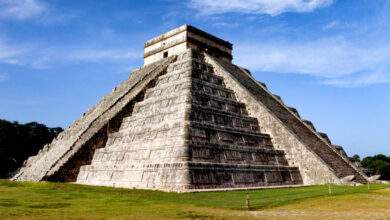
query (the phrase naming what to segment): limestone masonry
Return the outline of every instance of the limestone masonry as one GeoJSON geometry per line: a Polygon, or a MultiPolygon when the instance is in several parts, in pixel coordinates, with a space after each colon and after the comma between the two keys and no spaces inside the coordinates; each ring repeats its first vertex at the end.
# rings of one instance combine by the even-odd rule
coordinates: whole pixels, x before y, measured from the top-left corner
{"type": "Polygon", "coordinates": [[[255,80],[247,69],[232,64],[232,44],[189,25],[185,25],[145,42],[144,61],[145,65],[132,73],[128,79],[117,87],[99,103],[71,125],[54,140],[35,156],[29,158],[12,179],[20,181],[64,181],[84,184],[131,188],[156,189],[181,192],[186,191],[257,187],[302,185],[333,183],[339,184],[351,179],[357,183],[365,183],[367,178],[348,158],[340,146],[333,146],[326,134],[317,132],[311,122],[301,119],[296,109],[286,106],[279,97],[270,93],[265,85],[255,80]]]}

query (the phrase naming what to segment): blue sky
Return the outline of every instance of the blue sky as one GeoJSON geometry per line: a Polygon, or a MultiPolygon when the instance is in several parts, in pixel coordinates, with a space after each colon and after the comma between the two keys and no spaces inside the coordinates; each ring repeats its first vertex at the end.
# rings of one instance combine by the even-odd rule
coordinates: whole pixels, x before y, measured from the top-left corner
{"type": "Polygon", "coordinates": [[[52,126],[67,126],[129,75],[131,70],[143,64],[143,43],[154,36],[186,23],[193,25],[229,41],[234,44],[234,62],[250,69],[257,79],[266,83],[272,92],[281,96],[286,104],[297,108],[303,118],[311,120],[319,131],[327,132],[334,143],[344,146],[348,153],[357,153],[363,156],[378,153],[390,154],[390,1],[376,0],[250,0],[162,0],[158,1],[114,0],[101,1],[93,0],[0,0],[0,118],[22,122],[37,121],[52,126]]]}

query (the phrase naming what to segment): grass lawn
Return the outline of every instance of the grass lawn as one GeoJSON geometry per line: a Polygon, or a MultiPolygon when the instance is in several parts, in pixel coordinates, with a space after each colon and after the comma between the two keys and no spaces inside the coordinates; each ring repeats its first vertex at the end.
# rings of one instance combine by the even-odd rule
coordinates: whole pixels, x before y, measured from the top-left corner
{"type": "Polygon", "coordinates": [[[390,210],[390,185],[372,185],[369,192],[367,186],[332,186],[332,195],[328,195],[328,186],[316,186],[293,188],[219,192],[183,193],[169,193],[147,190],[134,190],[87,186],[63,183],[30,183],[12,182],[5,180],[0,180],[0,219],[7,219],[122,219],[222,219],[287,218],[310,218],[317,216],[316,218],[333,218],[338,216],[327,214],[335,212],[340,213],[357,209],[355,214],[349,213],[347,217],[355,218],[356,213],[363,213],[363,217],[372,212],[384,212],[381,210],[390,210]],[[246,210],[246,193],[250,196],[251,211],[246,210]]]}

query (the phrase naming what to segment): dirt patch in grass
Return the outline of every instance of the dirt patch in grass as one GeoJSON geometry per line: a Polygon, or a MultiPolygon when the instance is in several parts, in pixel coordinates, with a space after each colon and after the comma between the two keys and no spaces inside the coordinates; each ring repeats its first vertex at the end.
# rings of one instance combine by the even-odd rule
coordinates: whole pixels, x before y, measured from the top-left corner
{"type": "Polygon", "coordinates": [[[337,196],[309,199],[292,204],[273,208],[262,211],[252,212],[253,217],[266,218],[291,219],[390,219],[390,194],[388,189],[384,190],[380,190],[363,193],[337,196]]]}

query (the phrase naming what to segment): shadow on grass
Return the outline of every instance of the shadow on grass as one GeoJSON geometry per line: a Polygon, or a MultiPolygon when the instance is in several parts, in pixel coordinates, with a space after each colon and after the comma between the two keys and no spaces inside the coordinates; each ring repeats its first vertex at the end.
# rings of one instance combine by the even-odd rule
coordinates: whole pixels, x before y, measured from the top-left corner
{"type": "Polygon", "coordinates": [[[177,217],[187,219],[208,219],[213,218],[213,216],[204,214],[202,214],[192,211],[182,211],[178,213],[177,212],[177,217]]]}
{"type": "Polygon", "coordinates": [[[72,204],[69,203],[43,203],[39,204],[35,204],[26,206],[29,208],[38,209],[56,209],[68,207],[72,204]]]}

